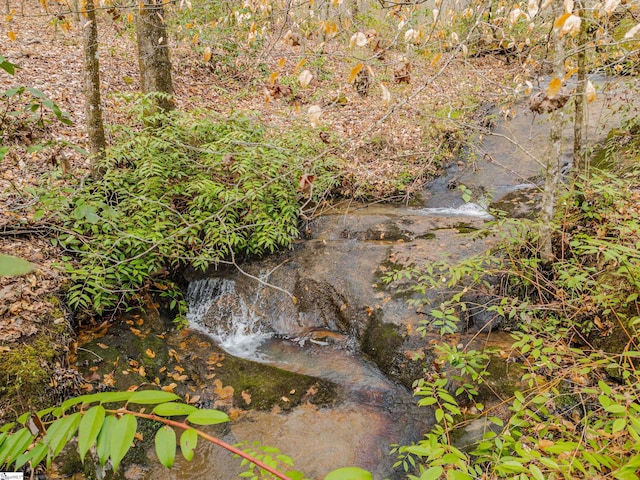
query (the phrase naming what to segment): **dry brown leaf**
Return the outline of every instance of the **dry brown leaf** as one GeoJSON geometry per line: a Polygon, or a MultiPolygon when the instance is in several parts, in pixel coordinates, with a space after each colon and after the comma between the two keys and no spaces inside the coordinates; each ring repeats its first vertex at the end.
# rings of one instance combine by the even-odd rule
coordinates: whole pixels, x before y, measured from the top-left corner
{"type": "Polygon", "coordinates": [[[241,393],[241,396],[244,401],[247,405],[251,404],[251,395],[247,392],[244,389],[241,393]]]}
{"type": "Polygon", "coordinates": [[[146,356],[153,359],[154,358],[156,357],[156,353],[154,352],[150,349],[146,349],[145,352],[146,356]]]}

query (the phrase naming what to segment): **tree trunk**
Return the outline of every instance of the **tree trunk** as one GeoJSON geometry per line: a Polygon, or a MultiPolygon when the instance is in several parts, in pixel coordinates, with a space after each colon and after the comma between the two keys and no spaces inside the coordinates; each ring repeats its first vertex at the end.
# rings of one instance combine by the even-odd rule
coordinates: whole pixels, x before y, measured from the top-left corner
{"type": "MultiPolygon", "coordinates": [[[[163,0],[144,0],[140,5],[139,13],[137,17],[137,36],[138,52],[142,92],[147,93],[158,92],[170,95],[174,92],[172,83],[171,66],[164,14],[163,0]]],[[[162,110],[172,110],[175,106],[172,99],[165,96],[156,99],[156,105],[162,110]]]]}
{"type": "Polygon", "coordinates": [[[83,16],[86,16],[86,20],[82,25],[82,35],[84,55],[84,69],[83,73],[87,132],[89,140],[89,149],[92,156],[91,165],[92,176],[97,174],[97,163],[104,155],[106,144],[103,122],[101,103],[97,27],[94,0],[86,0],[83,16]]]}
{"type": "MultiPolygon", "coordinates": [[[[545,171],[545,182],[541,205],[538,247],[543,265],[550,265],[554,259],[552,240],[552,228],[560,179],[560,168],[562,157],[562,134],[563,112],[561,107],[550,114],[550,120],[551,124],[549,149],[546,156],[547,160],[545,171]]],[[[556,36],[555,43],[554,66],[554,77],[558,79],[564,79],[564,61],[565,55],[563,39],[556,36]]]]}
{"type": "Polygon", "coordinates": [[[579,172],[587,169],[586,160],[583,154],[583,149],[585,118],[586,90],[586,47],[588,40],[587,24],[585,16],[585,9],[583,3],[579,1],[579,15],[582,19],[581,27],[577,40],[578,47],[577,60],[577,76],[578,81],[575,94],[574,142],[573,149],[573,168],[575,173],[579,172]]]}

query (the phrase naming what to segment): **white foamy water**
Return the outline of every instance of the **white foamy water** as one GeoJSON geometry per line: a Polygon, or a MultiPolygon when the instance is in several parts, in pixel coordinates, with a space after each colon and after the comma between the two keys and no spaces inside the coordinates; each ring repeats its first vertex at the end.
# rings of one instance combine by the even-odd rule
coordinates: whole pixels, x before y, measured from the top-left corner
{"type": "Polygon", "coordinates": [[[229,353],[238,357],[255,359],[259,356],[257,350],[263,342],[272,337],[272,333],[265,331],[252,305],[248,305],[241,296],[237,295],[235,291],[235,282],[231,280],[218,278],[208,278],[190,282],[185,297],[189,308],[186,317],[190,327],[203,332],[213,338],[219,346],[229,353]]]}
{"type": "Polygon", "coordinates": [[[494,218],[486,209],[486,208],[474,203],[466,203],[456,208],[448,207],[441,207],[423,208],[416,211],[424,215],[431,216],[456,216],[490,219],[494,218]]]}

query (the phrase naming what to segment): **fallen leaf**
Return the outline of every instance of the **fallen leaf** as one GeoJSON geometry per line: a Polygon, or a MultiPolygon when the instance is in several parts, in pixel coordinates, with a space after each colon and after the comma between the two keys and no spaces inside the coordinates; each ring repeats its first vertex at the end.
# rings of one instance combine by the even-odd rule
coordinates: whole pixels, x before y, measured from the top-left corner
{"type": "Polygon", "coordinates": [[[96,345],[102,349],[108,349],[109,347],[109,346],[103,343],[97,343],[96,345]]]}
{"type": "Polygon", "coordinates": [[[155,358],[156,356],[155,351],[154,353],[151,349],[147,349],[146,348],[145,353],[149,358],[155,358]]]}
{"type": "Polygon", "coordinates": [[[251,396],[249,393],[244,390],[241,392],[241,396],[247,405],[251,404],[251,396]]]}

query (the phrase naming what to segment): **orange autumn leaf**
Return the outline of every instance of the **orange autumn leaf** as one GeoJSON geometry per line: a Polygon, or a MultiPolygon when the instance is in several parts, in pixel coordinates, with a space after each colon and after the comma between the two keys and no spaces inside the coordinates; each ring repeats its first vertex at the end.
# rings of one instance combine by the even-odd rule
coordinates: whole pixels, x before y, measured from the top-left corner
{"type": "Polygon", "coordinates": [[[278,72],[272,72],[269,77],[269,85],[273,86],[274,85],[277,78],[278,78],[279,74],[278,72]]]}
{"type": "Polygon", "coordinates": [[[439,53],[431,60],[430,64],[431,66],[435,66],[440,60],[443,54],[439,53]]]}
{"type": "Polygon", "coordinates": [[[161,390],[168,392],[173,392],[177,385],[176,383],[172,383],[169,385],[163,386],[162,385],[161,390]]]}
{"type": "Polygon", "coordinates": [[[207,46],[204,50],[203,55],[203,59],[205,63],[210,61],[210,60],[212,56],[212,50],[210,46],[207,46]]]}
{"type": "Polygon", "coordinates": [[[284,67],[286,63],[286,60],[283,56],[278,62],[279,69],[284,67]]]}
{"type": "Polygon", "coordinates": [[[307,60],[304,58],[301,60],[300,60],[294,69],[293,73],[294,75],[297,74],[300,69],[306,64],[307,60]]]}
{"type": "Polygon", "coordinates": [[[560,30],[564,25],[566,21],[571,15],[571,13],[564,13],[564,14],[557,18],[554,23],[554,29],[556,30],[560,30]]]}
{"type": "Polygon", "coordinates": [[[247,405],[251,404],[251,395],[247,392],[244,390],[242,390],[241,395],[242,399],[244,400],[247,405]]]}
{"type": "Polygon", "coordinates": [[[364,66],[363,63],[358,63],[350,72],[350,74],[347,81],[349,83],[353,83],[356,77],[360,72],[364,66]]]}
{"type": "Polygon", "coordinates": [[[563,81],[558,78],[553,78],[550,82],[546,90],[546,96],[551,99],[555,97],[560,91],[562,87],[562,82],[563,81]]]}
{"type": "Polygon", "coordinates": [[[145,354],[150,358],[155,358],[156,356],[155,352],[154,352],[150,349],[146,349],[145,354]]]}
{"type": "Polygon", "coordinates": [[[17,37],[16,38],[16,34],[12,31],[9,31],[7,34],[10,40],[15,41],[17,37]]]}

